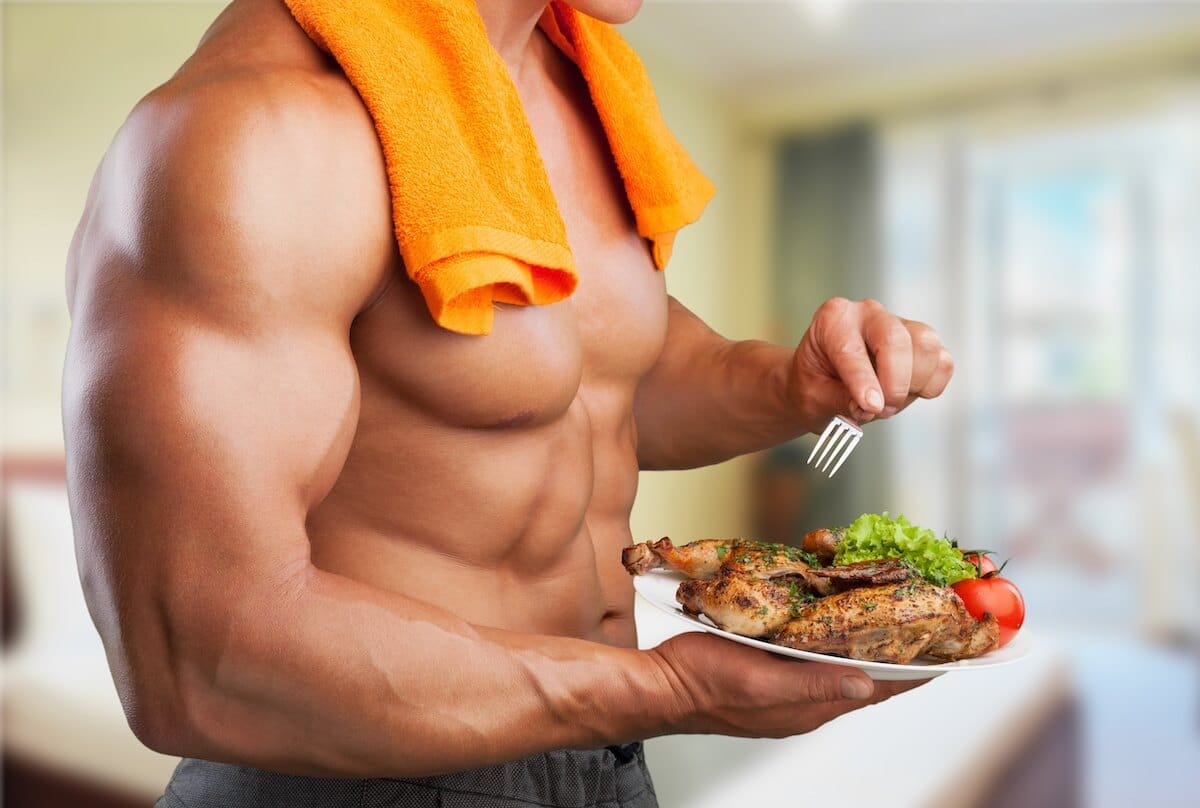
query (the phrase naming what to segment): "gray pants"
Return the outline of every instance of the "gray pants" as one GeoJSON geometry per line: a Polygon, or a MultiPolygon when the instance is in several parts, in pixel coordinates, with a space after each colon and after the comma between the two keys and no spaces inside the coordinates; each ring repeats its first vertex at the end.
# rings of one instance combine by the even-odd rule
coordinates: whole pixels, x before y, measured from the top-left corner
{"type": "Polygon", "coordinates": [[[200,760],[183,759],[155,808],[657,808],[657,801],[640,742],[596,750],[563,750],[534,755],[518,761],[440,776],[417,778],[341,779],[292,776],[200,760]]]}

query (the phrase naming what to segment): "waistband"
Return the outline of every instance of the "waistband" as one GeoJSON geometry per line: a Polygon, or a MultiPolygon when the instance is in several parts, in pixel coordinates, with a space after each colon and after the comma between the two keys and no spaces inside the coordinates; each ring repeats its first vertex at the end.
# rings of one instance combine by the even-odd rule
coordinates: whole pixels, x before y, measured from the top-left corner
{"type": "Polygon", "coordinates": [[[657,804],[641,742],[588,750],[556,750],[497,765],[430,777],[406,778],[343,779],[294,776],[226,764],[190,759],[181,761],[156,808],[332,808],[442,808],[448,806],[460,808],[656,808],[657,804]]]}

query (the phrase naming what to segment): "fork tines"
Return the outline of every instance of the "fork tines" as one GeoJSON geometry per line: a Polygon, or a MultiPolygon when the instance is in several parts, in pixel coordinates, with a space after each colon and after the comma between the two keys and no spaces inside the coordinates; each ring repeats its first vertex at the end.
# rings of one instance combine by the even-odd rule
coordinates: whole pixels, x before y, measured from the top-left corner
{"type": "Polygon", "coordinates": [[[822,473],[832,465],[828,476],[832,477],[861,440],[863,433],[859,426],[840,416],[835,416],[829,423],[814,447],[806,463],[814,466],[822,473]]]}

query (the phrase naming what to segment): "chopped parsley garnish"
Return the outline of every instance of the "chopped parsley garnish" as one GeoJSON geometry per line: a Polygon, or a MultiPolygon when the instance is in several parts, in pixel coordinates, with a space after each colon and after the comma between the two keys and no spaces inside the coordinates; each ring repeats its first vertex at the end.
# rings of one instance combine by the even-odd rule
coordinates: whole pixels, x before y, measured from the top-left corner
{"type": "Polygon", "coordinates": [[[798,616],[803,606],[814,601],[818,598],[810,591],[801,592],[797,584],[793,581],[788,581],[788,601],[790,616],[794,618],[798,616]]]}
{"type": "Polygon", "coordinates": [[[807,564],[812,567],[822,567],[823,565],[819,558],[814,554],[810,552],[802,550],[796,550],[798,558],[807,564]]]}

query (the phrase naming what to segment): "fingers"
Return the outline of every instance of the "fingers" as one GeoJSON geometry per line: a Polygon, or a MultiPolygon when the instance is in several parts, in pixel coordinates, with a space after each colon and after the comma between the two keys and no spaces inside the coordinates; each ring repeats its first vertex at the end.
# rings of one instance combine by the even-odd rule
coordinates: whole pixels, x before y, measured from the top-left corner
{"type": "Polygon", "coordinates": [[[862,305],[842,298],[834,298],[823,304],[814,317],[811,331],[838,378],[850,394],[851,402],[865,414],[878,414],[884,409],[885,401],[864,337],[862,305]]]}
{"type": "Polygon", "coordinates": [[[764,696],[769,700],[776,700],[782,705],[802,709],[815,705],[843,705],[847,710],[861,704],[870,703],[877,693],[874,683],[866,673],[853,667],[829,663],[798,661],[763,652],[758,652],[746,657],[746,662],[754,666],[745,668],[739,678],[754,693],[743,696],[748,703],[764,696]]]}
{"type": "Polygon", "coordinates": [[[917,394],[924,398],[932,398],[942,395],[949,383],[954,373],[954,361],[948,349],[942,348],[939,352],[937,371],[932,375],[929,381],[917,394]]]}
{"type": "Polygon", "coordinates": [[[864,307],[867,313],[863,331],[870,353],[874,358],[875,371],[884,396],[885,406],[880,413],[886,416],[893,414],[905,406],[911,389],[914,367],[914,346],[912,337],[904,321],[888,312],[879,304],[873,301],[864,301],[864,307]]]}
{"type": "Polygon", "coordinates": [[[839,684],[850,693],[852,688],[855,695],[824,702],[808,701],[794,702],[784,710],[789,728],[784,734],[810,731],[841,716],[887,700],[894,696],[924,684],[927,680],[897,681],[873,681],[864,672],[846,666],[826,665],[819,663],[792,663],[797,667],[836,668],[830,675],[839,679],[839,684]]]}
{"type": "Polygon", "coordinates": [[[913,366],[908,397],[933,398],[941,394],[949,383],[954,368],[953,359],[935,330],[921,322],[904,320],[903,322],[910,336],[913,348],[913,366]]]}
{"type": "MultiPolygon", "coordinates": [[[[874,681],[863,671],[846,665],[812,662],[790,662],[792,678],[800,673],[799,681],[804,681],[803,689],[808,701],[814,703],[831,702],[860,702],[859,706],[880,703],[895,695],[911,690],[928,682],[928,679],[888,681],[874,681]]],[[[850,705],[843,705],[850,709],[855,708],[850,705]]]]}
{"type": "Polygon", "coordinates": [[[867,699],[846,699],[821,705],[816,705],[806,708],[806,714],[799,720],[809,722],[814,729],[841,716],[872,705],[878,704],[891,698],[896,695],[909,691],[926,683],[931,680],[911,680],[909,681],[871,681],[872,693],[867,699]]]}
{"type": "Polygon", "coordinates": [[[872,697],[874,690],[871,679],[862,671],[848,666],[826,663],[797,661],[722,639],[706,633],[688,633],[671,638],[660,646],[660,652],[669,650],[671,659],[681,665],[680,680],[697,682],[700,691],[722,679],[732,678],[733,682],[719,688],[721,695],[735,696],[735,701],[747,708],[764,699],[773,702],[820,704],[845,700],[864,701],[872,697]]]}
{"type": "Polygon", "coordinates": [[[682,705],[679,729],[755,737],[782,737],[812,730],[837,717],[881,701],[920,684],[916,682],[873,682],[863,671],[844,665],[793,660],[721,639],[708,634],[692,633],[675,636],[649,652],[671,672],[667,679],[682,705]]]}
{"type": "Polygon", "coordinates": [[[895,414],[917,398],[934,398],[944,391],[953,373],[953,360],[937,333],[926,324],[897,317],[875,300],[853,301],[836,297],[820,306],[796,355],[798,366],[816,371],[807,375],[805,382],[809,400],[823,403],[814,410],[833,409],[825,415],[848,414],[861,423],[895,414]]]}
{"type": "Polygon", "coordinates": [[[844,666],[815,662],[813,663],[790,663],[789,677],[799,692],[795,694],[802,701],[814,704],[845,701],[865,702],[873,696],[874,689],[872,680],[865,674],[858,670],[844,666]]]}

